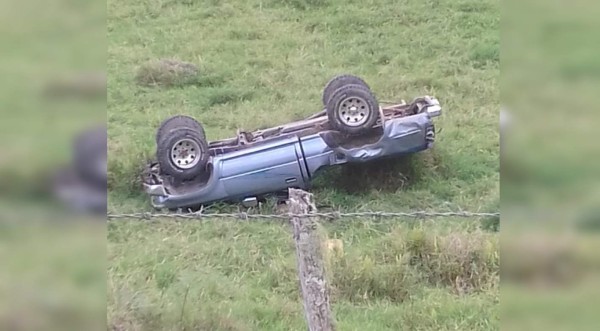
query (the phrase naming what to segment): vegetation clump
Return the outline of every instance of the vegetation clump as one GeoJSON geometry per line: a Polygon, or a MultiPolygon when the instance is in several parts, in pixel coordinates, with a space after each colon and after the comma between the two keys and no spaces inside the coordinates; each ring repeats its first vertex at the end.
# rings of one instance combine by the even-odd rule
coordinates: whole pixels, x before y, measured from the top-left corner
{"type": "Polygon", "coordinates": [[[144,86],[161,86],[168,87],[189,85],[197,82],[199,73],[198,67],[194,64],[173,59],[162,59],[160,60],[151,61],[142,65],[139,69],[135,78],[137,84],[144,86]]]}

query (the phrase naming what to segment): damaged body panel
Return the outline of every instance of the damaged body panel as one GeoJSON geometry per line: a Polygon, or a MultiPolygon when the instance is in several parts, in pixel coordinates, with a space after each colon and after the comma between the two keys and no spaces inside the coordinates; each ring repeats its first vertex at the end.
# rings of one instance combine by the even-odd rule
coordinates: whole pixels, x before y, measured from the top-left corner
{"type": "Polygon", "coordinates": [[[154,207],[174,209],[199,206],[218,201],[238,201],[283,191],[290,187],[308,189],[311,181],[322,168],[347,163],[365,162],[385,157],[398,156],[417,152],[430,148],[434,142],[435,132],[432,118],[441,115],[441,108],[438,101],[431,97],[421,97],[408,104],[404,103],[380,108],[380,117],[377,124],[368,134],[357,136],[349,136],[332,129],[328,124],[327,117],[322,111],[304,120],[272,128],[250,132],[238,132],[237,137],[209,143],[210,158],[206,175],[187,181],[179,181],[161,174],[158,164],[154,161],[150,163],[144,173],[144,185],[146,193],[150,195],[154,207]]]}

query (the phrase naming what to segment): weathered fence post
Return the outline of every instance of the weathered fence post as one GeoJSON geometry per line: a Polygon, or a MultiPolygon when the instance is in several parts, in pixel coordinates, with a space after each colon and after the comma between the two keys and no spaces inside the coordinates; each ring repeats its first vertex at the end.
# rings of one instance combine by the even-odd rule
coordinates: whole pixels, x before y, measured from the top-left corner
{"type": "MultiPolygon", "coordinates": [[[[320,240],[316,231],[316,223],[313,217],[292,217],[291,221],[293,228],[301,293],[303,298],[303,304],[309,331],[331,331],[335,330],[335,325],[332,313],[330,307],[328,286],[327,286],[321,249],[320,240]]],[[[292,214],[303,214],[316,211],[311,194],[302,190],[289,188],[289,212],[292,214]]]]}

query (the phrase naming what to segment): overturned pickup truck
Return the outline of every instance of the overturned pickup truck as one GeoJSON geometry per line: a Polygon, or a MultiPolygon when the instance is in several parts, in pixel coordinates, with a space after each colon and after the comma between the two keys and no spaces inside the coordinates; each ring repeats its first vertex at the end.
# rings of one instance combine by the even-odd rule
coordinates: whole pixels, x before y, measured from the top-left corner
{"type": "Polygon", "coordinates": [[[355,162],[365,162],[380,158],[410,154],[430,148],[435,140],[435,130],[432,118],[441,115],[441,108],[437,99],[427,96],[415,98],[410,104],[406,102],[380,107],[369,87],[362,79],[351,75],[341,75],[330,80],[323,91],[323,102],[325,109],[303,120],[267,129],[252,132],[238,131],[237,136],[229,139],[207,142],[202,125],[189,116],[175,116],[163,121],[156,134],[157,151],[156,160],[149,163],[143,174],[144,187],[155,208],[192,208],[219,201],[242,202],[246,205],[252,205],[267,194],[276,194],[287,191],[290,187],[306,189],[319,171],[329,166],[355,162]]]}

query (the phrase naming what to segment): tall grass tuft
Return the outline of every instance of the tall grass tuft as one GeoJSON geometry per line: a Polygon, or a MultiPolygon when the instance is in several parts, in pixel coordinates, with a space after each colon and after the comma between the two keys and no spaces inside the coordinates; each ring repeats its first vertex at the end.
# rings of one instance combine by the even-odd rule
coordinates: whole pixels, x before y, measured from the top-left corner
{"type": "Polygon", "coordinates": [[[369,256],[356,255],[345,256],[335,261],[329,271],[332,293],[334,300],[341,299],[352,301],[367,301],[375,299],[386,299],[396,302],[402,302],[409,298],[416,288],[416,278],[409,265],[401,262],[385,264],[379,263],[369,256]]]}
{"type": "Polygon", "coordinates": [[[476,291],[483,291],[497,286],[499,279],[498,273],[499,267],[498,242],[493,235],[482,232],[456,232],[448,234],[429,233],[422,228],[410,229],[399,226],[376,243],[374,252],[359,251],[350,247],[343,254],[328,255],[326,264],[334,298],[355,301],[370,300],[375,298],[401,302],[416,294],[423,282],[436,287],[447,287],[457,294],[464,294],[476,291]]]}
{"type": "Polygon", "coordinates": [[[497,285],[499,265],[498,242],[494,237],[481,232],[457,232],[445,235],[426,234],[423,229],[413,229],[406,235],[406,250],[410,257],[409,262],[432,284],[449,286],[457,293],[462,294],[482,290],[497,285]]]}

